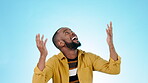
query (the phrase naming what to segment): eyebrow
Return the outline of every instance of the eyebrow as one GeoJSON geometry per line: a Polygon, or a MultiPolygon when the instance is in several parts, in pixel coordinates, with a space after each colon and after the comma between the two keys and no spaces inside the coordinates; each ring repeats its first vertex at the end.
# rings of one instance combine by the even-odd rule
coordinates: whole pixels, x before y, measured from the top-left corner
{"type": "Polygon", "coordinates": [[[63,33],[68,30],[72,30],[70,29],[65,29],[63,32],[63,33]]]}

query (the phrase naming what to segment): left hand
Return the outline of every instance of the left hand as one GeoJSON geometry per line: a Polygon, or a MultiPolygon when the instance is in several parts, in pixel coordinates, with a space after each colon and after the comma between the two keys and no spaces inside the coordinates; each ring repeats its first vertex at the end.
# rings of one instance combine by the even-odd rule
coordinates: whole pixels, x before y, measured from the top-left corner
{"type": "Polygon", "coordinates": [[[112,27],[112,23],[111,21],[109,26],[107,23],[107,27],[106,31],[107,35],[107,39],[106,39],[109,46],[109,47],[113,47],[114,46],[113,43],[113,38],[112,27]]]}

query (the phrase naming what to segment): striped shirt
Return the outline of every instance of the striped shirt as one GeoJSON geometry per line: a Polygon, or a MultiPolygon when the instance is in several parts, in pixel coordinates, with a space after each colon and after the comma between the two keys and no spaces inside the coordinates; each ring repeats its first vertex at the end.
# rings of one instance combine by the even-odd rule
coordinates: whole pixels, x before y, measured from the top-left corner
{"type": "Polygon", "coordinates": [[[79,83],[77,71],[78,59],[78,57],[74,58],[76,59],[68,59],[69,69],[69,83],[79,83]]]}

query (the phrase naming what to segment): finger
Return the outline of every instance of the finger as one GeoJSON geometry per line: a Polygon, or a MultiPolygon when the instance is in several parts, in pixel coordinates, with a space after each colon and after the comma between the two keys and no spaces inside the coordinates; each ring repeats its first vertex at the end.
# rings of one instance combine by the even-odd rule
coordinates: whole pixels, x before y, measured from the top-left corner
{"type": "Polygon", "coordinates": [[[112,27],[112,21],[110,21],[110,27],[112,27]]]}
{"type": "Polygon", "coordinates": [[[107,28],[106,31],[106,32],[109,37],[109,32],[107,28]]]}
{"type": "Polygon", "coordinates": [[[40,37],[39,39],[39,34],[37,34],[36,37],[36,42],[37,46],[39,43],[40,37]]]}
{"type": "Polygon", "coordinates": [[[110,21],[110,30],[112,36],[112,21],[110,21]]]}
{"type": "Polygon", "coordinates": [[[42,41],[43,41],[44,35],[42,35],[41,40],[42,41]]]}
{"type": "Polygon", "coordinates": [[[41,35],[39,34],[36,35],[36,40],[39,40],[41,38],[39,36],[41,35]]]}
{"type": "Polygon", "coordinates": [[[107,34],[108,36],[112,36],[112,32],[111,34],[110,30],[106,29],[107,34]]]}
{"type": "Polygon", "coordinates": [[[109,25],[107,23],[107,28],[109,28],[109,25]]]}
{"type": "Polygon", "coordinates": [[[112,31],[112,21],[110,21],[110,27],[112,31]]]}
{"type": "Polygon", "coordinates": [[[111,30],[109,26],[109,25],[106,26],[108,26],[107,30],[109,34],[111,30]]]}
{"type": "Polygon", "coordinates": [[[46,37],[45,43],[44,41],[44,46],[46,46],[46,43],[48,39],[46,37]]]}
{"type": "Polygon", "coordinates": [[[40,41],[40,34],[38,34],[38,41],[40,41]]]}
{"type": "Polygon", "coordinates": [[[108,30],[106,28],[106,32],[108,36],[108,30]]]}
{"type": "Polygon", "coordinates": [[[38,45],[42,46],[43,44],[43,36],[44,38],[43,34],[40,40],[40,34],[38,35],[39,41],[38,39],[39,43],[38,45]]]}
{"type": "Polygon", "coordinates": [[[110,28],[110,27],[107,23],[107,29],[109,32],[110,28]]]}
{"type": "Polygon", "coordinates": [[[112,28],[107,24],[108,29],[107,27],[107,29],[109,33],[112,32],[112,28]]]}
{"type": "Polygon", "coordinates": [[[39,40],[40,38],[40,34],[38,34],[39,40]]]}
{"type": "Polygon", "coordinates": [[[110,26],[108,29],[110,32],[112,30],[110,26]]]}

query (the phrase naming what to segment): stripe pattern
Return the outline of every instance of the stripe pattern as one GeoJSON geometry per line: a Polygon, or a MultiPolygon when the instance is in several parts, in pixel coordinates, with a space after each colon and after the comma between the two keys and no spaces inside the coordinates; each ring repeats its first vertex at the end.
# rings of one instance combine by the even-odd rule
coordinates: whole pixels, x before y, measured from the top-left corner
{"type": "Polygon", "coordinates": [[[78,57],[74,58],[76,59],[68,59],[69,71],[69,83],[79,83],[77,71],[78,59],[78,57]]]}

